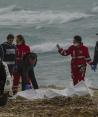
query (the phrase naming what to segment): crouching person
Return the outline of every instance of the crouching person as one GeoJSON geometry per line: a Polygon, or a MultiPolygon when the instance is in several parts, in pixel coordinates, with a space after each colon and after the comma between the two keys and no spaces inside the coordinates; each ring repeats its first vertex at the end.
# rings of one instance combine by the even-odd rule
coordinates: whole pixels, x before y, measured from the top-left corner
{"type": "Polygon", "coordinates": [[[22,64],[21,65],[21,69],[22,83],[22,89],[23,91],[29,89],[33,87],[34,89],[38,89],[38,84],[35,77],[34,68],[36,66],[37,62],[37,55],[34,53],[30,53],[26,54],[23,58],[22,64]]]}
{"type": "Polygon", "coordinates": [[[0,59],[0,106],[3,106],[7,104],[9,92],[10,92],[12,88],[11,83],[11,76],[9,71],[8,68],[7,64],[4,62],[3,63],[0,59]]]}

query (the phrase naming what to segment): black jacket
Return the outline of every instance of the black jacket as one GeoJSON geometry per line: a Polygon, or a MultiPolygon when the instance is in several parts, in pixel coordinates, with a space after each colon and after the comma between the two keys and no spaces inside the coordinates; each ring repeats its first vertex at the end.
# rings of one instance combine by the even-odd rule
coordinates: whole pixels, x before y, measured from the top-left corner
{"type": "Polygon", "coordinates": [[[97,40],[95,48],[94,57],[93,63],[96,65],[98,64],[98,42],[97,40]]]}
{"type": "Polygon", "coordinates": [[[4,43],[0,45],[0,58],[9,65],[11,65],[15,64],[16,54],[16,46],[13,44],[10,45],[9,43],[5,42],[4,43]]]}

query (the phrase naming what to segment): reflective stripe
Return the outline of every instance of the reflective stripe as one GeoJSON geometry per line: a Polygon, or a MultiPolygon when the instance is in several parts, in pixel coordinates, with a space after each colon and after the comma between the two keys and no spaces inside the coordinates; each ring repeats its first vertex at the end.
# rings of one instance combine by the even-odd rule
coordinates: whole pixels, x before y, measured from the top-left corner
{"type": "Polygon", "coordinates": [[[21,60],[22,58],[17,57],[16,60],[21,60]]]}
{"type": "Polygon", "coordinates": [[[7,64],[10,65],[11,64],[15,64],[15,62],[12,62],[8,61],[10,62],[3,61],[7,64]]]}
{"type": "Polygon", "coordinates": [[[90,60],[92,59],[90,58],[85,58],[85,60],[89,61],[90,60]]]}
{"type": "Polygon", "coordinates": [[[87,62],[90,64],[92,64],[92,61],[89,61],[91,62],[87,62]]]}
{"type": "Polygon", "coordinates": [[[86,57],[84,56],[80,56],[76,57],[72,57],[72,59],[84,59],[86,57]]]}

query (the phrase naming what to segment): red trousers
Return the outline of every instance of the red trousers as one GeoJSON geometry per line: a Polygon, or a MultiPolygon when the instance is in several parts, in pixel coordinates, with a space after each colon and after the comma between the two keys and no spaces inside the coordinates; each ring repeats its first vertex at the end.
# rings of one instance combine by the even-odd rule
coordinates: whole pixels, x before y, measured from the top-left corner
{"type": "Polygon", "coordinates": [[[21,77],[21,75],[17,72],[18,73],[14,73],[13,76],[14,76],[13,83],[13,92],[17,93],[16,92],[18,91],[20,79],[21,77]]]}
{"type": "Polygon", "coordinates": [[[71,66],[72,74],[73,84],[75,85],[79,83],[80,81],[85,80],[86,67],[85,63],[84,65],[73,65],[71,66]]]}

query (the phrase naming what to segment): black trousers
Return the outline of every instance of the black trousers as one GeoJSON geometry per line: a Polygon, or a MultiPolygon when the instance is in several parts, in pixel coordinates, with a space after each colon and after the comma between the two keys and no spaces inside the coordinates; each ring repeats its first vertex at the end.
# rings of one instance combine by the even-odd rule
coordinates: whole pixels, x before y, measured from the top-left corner
{"type": "Polygon", "coordinates": [[[28,69],[23,70],[25,69],[22,70],[22,76],[21,74],[22,78],[22,91],[26,90],[25,89],[26,83],[27,85],[29,80],[30,80],[32,84],[32,87],[33,85],[34,89],[38,89],[38,87],[39,89],[38,84],[35,77],[34,69],[35,68],[31,67],[28,69]]]}

